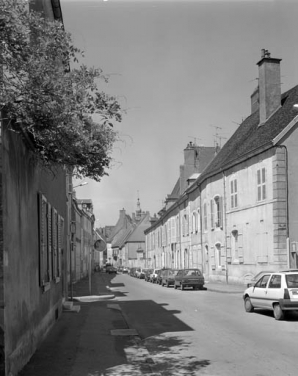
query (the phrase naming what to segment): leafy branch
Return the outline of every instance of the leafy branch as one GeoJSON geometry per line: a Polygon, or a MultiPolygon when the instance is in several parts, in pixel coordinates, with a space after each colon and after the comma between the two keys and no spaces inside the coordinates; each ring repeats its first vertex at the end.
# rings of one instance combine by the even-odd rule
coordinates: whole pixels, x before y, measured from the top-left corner
{"type": "Polygon", "coordinates": [[[107,83],[108,79],[100,69],[90,68],[84,65],[79,65],[79,57],[83,56],[82,51],[75,47],[72,42],[71,35],[65,31],[61,21],[52,21],[45,19],[43,15],[28,9],[28,0],[0,0],[0,22],[1,50],[0,63],[2,67],[1,105],[12,129],[28,133],[34,144],[36,154],[43,164],[50,167],[56,164],[70,167],[77,177],[89,177],[99,181],[106,171],[110,164],[112,147],[118,136],[116,131],[112,127],[115,121],[120,122],[122,118],[122,111],[116,98],[105,93],[99,89],[97,82],[107,83]],[[92,117],[96,114],[100,121],[95,122],[92,117]]]}

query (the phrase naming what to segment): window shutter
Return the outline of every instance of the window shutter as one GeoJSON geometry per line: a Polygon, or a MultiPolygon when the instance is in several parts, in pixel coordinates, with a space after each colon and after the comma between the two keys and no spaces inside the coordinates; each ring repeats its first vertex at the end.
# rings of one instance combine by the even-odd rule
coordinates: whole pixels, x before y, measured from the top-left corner
{"type": "Polygon", "coordinates": [[[58,252],[57,248],[58,242],[58,227],[57,214],[57,210],[53,208],[52,211],[52,274],[54,279],[56,279],[57,275],[57,256],[58,252]]]}
{"type": "Polygon", "coordinates": [[[45,197],[40,193],[38,194],[39,212],[39,270],[40,286],[42,286],[46,283],[47,277],[46,279],[47,265],[47,201],[45,197]]]}
{"type": "Polygon", "coordinates": [[[57,268],[57,277],[61,277],[62,273],[61,259],[63,250],[64,242],[64,219],[59,214],[58,219],[58,234],[57,239],[58,237],[58,241],[57,268]]]}
{"type": "Polygon", "coordinates": [[[52,213],[51,206],[48,202],[47,214],[47,218],[48,236],[48,243],[47,262],[47,282],[50,282],[52,279],[52,213]]]}
{"type": "Polygon", "coordinates": [[[238,230],[238,252],[239,262],[242,263],[244,262],[244,258],[243,243],[243,231],[240,227],[238,230]]]}
{"type": "Polygon", "coordinates": [[[222,197],[219,197],[219,227],[223,227],[223,201],[222,197]]]}
{"type": "Polygon", "coordinates": [[[227,263],[229,263],[229,265],[232,261],[231,248],[231,235],[228,234],[226,238],[226,245],[227,259],[227,263]]]}
{"type": "Polygon", "coordinates": [[[211,228],[214,228],[214,201],[212,198],[210,201],[211,218],[211,228]]]}

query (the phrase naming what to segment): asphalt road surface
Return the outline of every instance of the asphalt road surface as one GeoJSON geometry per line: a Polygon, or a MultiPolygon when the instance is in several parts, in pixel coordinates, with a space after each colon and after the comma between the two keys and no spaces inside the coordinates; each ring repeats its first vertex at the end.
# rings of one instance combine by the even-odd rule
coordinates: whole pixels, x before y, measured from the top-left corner
{"type": "Polygon", "coordinates": [[[117,366],[107,371],[106,375],[114,376],[147,374],[167,376],[186,375],[190,376],[203,375],[244,376],[279,376],[288,375],[293,376],[298,374],[298,313],[291,314],[285,321],[276,321],[271,312],[263,311],[252,313],[245,313],[243,306],[242,295],[188,290],[180,291],[149,283],[129,276],[119,274],[113,280],[113,290],[117,292],[118,297],[113,302],[119,305],[131,329],[136,329],[141,339],[136,345],[126,349],[126,355],[133,367],[127,370],[128,365],[117,366]],[[147,368],[140,369],[144,363],[148,364],[147,368]]]}

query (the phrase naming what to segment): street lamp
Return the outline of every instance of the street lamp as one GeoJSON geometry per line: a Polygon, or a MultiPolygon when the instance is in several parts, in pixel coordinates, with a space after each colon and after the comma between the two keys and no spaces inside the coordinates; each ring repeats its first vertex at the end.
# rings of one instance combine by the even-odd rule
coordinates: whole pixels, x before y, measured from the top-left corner
{"type": "Polygon", "coordinates": [[[86,185],[89,183],[87,182],[83,182],[78,185],[73,187],[73,189],[77,187],[86,185]]]}

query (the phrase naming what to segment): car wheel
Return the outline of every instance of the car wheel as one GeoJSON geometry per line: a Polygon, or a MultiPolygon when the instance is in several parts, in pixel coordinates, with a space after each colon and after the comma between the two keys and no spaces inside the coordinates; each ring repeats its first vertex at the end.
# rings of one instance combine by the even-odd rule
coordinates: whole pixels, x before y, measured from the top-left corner
{"type": "Polygon", "coordinates": [[[246,313],[247,312],[252,312],[254,311],[254,307],[252,305],[251,301],[249,297],[246,297],[244,303],[246,313]]]}
{"type": "Polygon", "coordinates": [[[274,318],[277,320],[282,320],[284,317],[284,313],[281,308],[280,305],[281,304],[275,304],[273,308],[274,318]]]}
{"type": "Polygon", "coordinates": [[[180,287],[181,291],[185,290],[184,289],[184,287],[182,283],[181,282],[180,287]]]}

